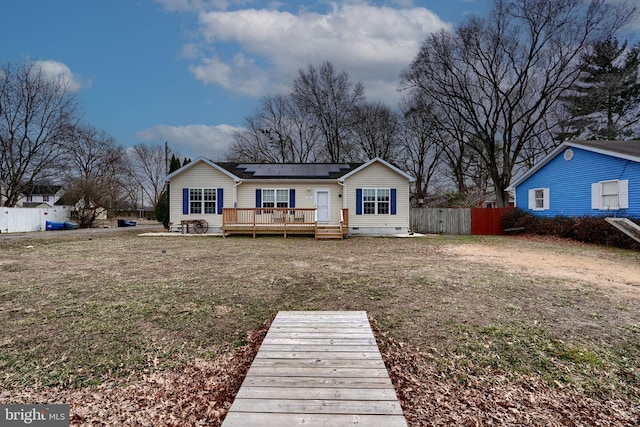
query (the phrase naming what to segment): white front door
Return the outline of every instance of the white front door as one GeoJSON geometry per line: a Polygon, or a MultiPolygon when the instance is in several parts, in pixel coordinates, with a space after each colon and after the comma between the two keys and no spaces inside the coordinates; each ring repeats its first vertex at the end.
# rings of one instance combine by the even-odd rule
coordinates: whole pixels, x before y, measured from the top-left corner
{"type": "Polygon", "coordinates": [[[315,197],[316,195],[317,220],[319,222],[330,222],[330,211],[329,194],[329,190],[316,190],[315,197]]]}

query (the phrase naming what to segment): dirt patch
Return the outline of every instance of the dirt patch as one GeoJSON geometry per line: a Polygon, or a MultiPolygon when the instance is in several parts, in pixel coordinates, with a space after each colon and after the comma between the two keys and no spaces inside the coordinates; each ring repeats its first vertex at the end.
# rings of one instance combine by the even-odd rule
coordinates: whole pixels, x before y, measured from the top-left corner
{"type": "Polygon", "coordinates": [[[621,264],[621,260],[608,258],[609,251],[592,247],[579,253],[571,253],[565,248],[559,248],[550,244],[544,246],[508,245],[499,247],[494,245],[470,244],[468,245],[448,246],[443,250],[447,253],[459,257],[466,262],[498,266],[505,271],[542,277],[562,279],[567,279],[566,284],[575,281],[582,281],[603,288],[616,288],[636,296],[640,296],[640,264],[627,263],[621,264]]]}

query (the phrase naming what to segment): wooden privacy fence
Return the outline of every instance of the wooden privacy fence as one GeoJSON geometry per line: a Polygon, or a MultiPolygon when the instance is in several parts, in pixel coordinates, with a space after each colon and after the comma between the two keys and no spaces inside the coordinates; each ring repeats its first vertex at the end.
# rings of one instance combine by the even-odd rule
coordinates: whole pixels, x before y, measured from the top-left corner
{"type": "Polygon", "coordinates": [[[501,235],[505,234],[502,224],[502,219],[504,212],[514,208],[471,208],[471,235],[501,235]]]}
{"type": "Polygon", "coordinates": [[[467,208],[412,208],[410,211],[410,226],[412,231],[420,233],[432,234],[471,235],[471,209],[467,208]]]}
{"type": "Polygon", "coordinates": [[[462,235],[497,235],[504,234],[502,224],[502,216],[506,210],[512,208],[412,208],[410,211],[410,227],[412,231],[420,233],[433,234],[462,235]]]}

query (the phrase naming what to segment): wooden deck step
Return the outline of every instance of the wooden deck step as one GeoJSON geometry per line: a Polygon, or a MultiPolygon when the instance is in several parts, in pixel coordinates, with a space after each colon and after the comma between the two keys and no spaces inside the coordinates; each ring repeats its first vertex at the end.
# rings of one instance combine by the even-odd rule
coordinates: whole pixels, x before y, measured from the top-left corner
{"type": "Polygon", "coordinates": [[[248,426],[372,426],[407,427],[406,422],[377,345],[365,312],[279,312],[272,324],[223,423],[223,427],[248,426]]]}
{"type": "Polygon", "coordinates": [[[343,239],[342,231],[340,225],[319,225],[316,227],[315,238],[318,239],[343,239]]]}

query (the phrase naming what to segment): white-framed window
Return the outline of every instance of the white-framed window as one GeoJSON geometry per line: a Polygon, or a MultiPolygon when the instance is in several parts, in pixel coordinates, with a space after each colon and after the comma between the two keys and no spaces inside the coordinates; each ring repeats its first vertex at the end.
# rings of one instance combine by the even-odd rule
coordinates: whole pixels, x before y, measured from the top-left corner
{"type": "Polygon", "coordinates": [[[216,214],[216,199],[217,189],[213,188],[189,188],[189,214],[216,214]]]}
{"type": "Polygon", "coordinates": [[[592,209],[607,210],[615,210],[628,208],[628,180],[608,180],[592,184],[592,209]]]}
{"type": "Polygon", "coordinates": [[[262,208],[271,208],[275,207],[280,208],[289,208],[289,189],[262,189],[262,208]]]}
{"type": "Polygon", "coordinates": [[[211,188],[203,188],[203,194],[204,214],[216,214],[216,195],[217,189],[211,188]]]}
{"type": "Polygon", "coordinates": [[[362,188],[362,200],[363,214],[378,215],[386,215],[390,214],[390,188],[362,188]]]}
{"type": "Polygon", "coordinates": [[[550,207],[550,188],[534,188],[529,190],[528,195],[528,208],[531,210],[548,210],[550,207]]]}

